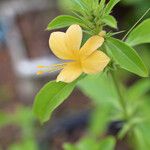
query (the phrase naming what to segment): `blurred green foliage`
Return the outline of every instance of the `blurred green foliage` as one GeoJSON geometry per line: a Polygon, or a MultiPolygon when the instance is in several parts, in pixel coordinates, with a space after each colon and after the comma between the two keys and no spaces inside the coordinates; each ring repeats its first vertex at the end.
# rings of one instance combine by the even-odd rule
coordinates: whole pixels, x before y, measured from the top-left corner
{"type": "Polygon", "coordinates": [[[115,142],[114,138],[110,137],[106,139],[101,140],[97,140],[93,138],[94,139],[87,137],[86,137],[82,139],[81,138],[80,142],[75,145],[71,144],[64,144],[64,150],[113,150],[115,146],[115,142]]]}
{"type": "MultiPolygon", "coordinates": [[[[131,118],[130,118],[128,122],[125,122],[122,129],[118,134],[118,138],[123,138],[127,135],[131,147],[134,149],[139,150],[148,150],[150,146],[150,137],[149,139],[150,131],[150,116],[149,118],[150,110],[150,79],[141,79],[131,86],[124,91],[126,94],[126,102],[128,106],[128,113],[129,113],[131,118]]],[[[94,101],[94,104],[96,101],[96,108],[94,111],[94,115],[91,119],[92,124],[92,128],[89,128],[89,132],[91,132],[96,133],[93,135],[97,135],[97,133],[103,133],[100,131],[102,131],[106,132],[106,130],[110,122],[107,122],[107,119],[111,121],[110,117],[116,120],[122,120],[121,110],[120,111],[119,106],[116,110],[121,112],[112,112],[111,111],[115,105],[113,104],[116,100],[113,99],[114,95],[113,93],[107,91],[107,87],[112,84],[106,80],[105,81],[102,74],[102,77],[98,79],[98,78],[93,79],[95,78],[88,77],[84,80],[87,82],[81,81],[79,84],[80,89],[94,101]],[[112,101],[108,100],[111,94],[112,94],[112,101]],[[102,130],[101,130],[101,126],[103,126],[103,122],[106,129],[102,128],[102,130]],[[93,84],[97,87],[95,88],[91,85],[93,84]],[[97,106],[97,105],[101,103],[100,107],[97,106]],[[105,87],[105,90],[101,89],[101,88],[105,87]],[[94,90],[96,89],[100,89],[98,90],[94,90]],[[107,105],[107,107],[103,106],[107,105]],[[111,113],[107,113],[107,112],[111,112],[111,113]],[[102,96],[105,95],[106,93],[106,96],[102,96]],[[102,81],[101,83],[99,82],[102,81]],[[93,88],[88,88],[91,87],[93,88]],[[99,92],[102,91],[104,92],[99,92]],[[108,114],[110,115],[105,115],[108,114]]],[[[111,92],[111,88],[110,86],[110,90],[111,92]]],[[[93,137],[92,135],[91,138],[93,137]]]]}
{"type": "Polygon", "coordinates": [[[14,125],[20,128],[21,130],[21,139],[18,139],[18,143],[13,143],[13,144],[9,146],[9,150],[26,150],[24,149],[33,150],[37,150],[37,144],[35,140],[35,135],[34,118],[33,113],[31,108],[29,107],[18,105],[18,106],[15,111],[16,112],[8,113],[4,112],[0,112],[0,128],[2,128],[8,125],[14,125]]]}
{"type": "Polygon", "coordinates": [[[37,150],[38,149],[36,144],[34,140],[33,139],[29,139],[27,140],[22,142],[17,144],[18,143],[16,143],[12,145],[11,146],[9,149],[10,150],[37,150]]]}

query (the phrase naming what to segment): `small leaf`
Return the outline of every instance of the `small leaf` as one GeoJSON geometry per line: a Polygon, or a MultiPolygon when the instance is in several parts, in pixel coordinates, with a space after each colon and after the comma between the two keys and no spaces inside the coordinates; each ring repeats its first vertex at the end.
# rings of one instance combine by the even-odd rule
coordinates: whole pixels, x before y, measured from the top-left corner
{"type": "Polygon", "coordinates": [[[99,5],[99,9],[102,10],[105,6],[105,4],[106,0],[101,0],[99,5]]]}
{"type": "Polygon", "coordinates": [[[83,10],[84,6],[85,5],[83,5],[81,0],[71,0],[74,4],[82,8],[83,10]]]}
{"type": "Polygon", "coordinates": [[[131,128],[130,124],[127,124],[123,126],[123,127],[118,134],[118,139],[122,140],[124,137],[125,139],[125,137],[130,130],[131,128]]]}
{"type": "Polygon", "coordinates": [[[79,19],[76,17],[71,16],[67,15],[62,15],[60,16],[59,16],[52,20],[48,25],[47,30],[59,29],[62,28],[67,27],[73,24],[77,24],[83,26],[84,26],[83,21],[79,19]]]}
{"type": "Polygon", "coordinates": [[[129,71],[143,77],[147,77],[148,76],[148,72],[146,67],[145,66],[143,62],[135,50],[129,46],[125,43],[117,39],[109,37],[107,40],[106,45],[106,47],[108,51],[112,56],[115,61],[120,65],[120,67],[129,71]]]}
{"type": "Polygon", "coordinates": [[[106,15],[110,14],[112,9],[113,9],[113,7],[121,0],[110,0],[108,4],[106,5],[105,12],[106,15]]]}
{"type": "Polygon", "coordinates": [[[144,21],[133,30],[129,35],[126,41],[130,46],[135,46],[140,44],[149,43],[150,43],[150,28],[149,30],[150,26],[150,19],[148,19],[144,21]]]}
{"type": "Polygon", "coordinates": [[[92,6],[91,1],[90,2],[86,2],[90,0],[72,0],[71,0],[72,4],[72,9],[74,12],[78,12],[80,15],[84,16],[88,14],[89,14],[89,9],[91,9],[91,4],[92,6]]]}
{"type": "Polygon", "coordinates": [[[108,138],[101,141],[100,142],[100,146],[99,150],[114,150],[116,142],[114,138],[112,137],[108,137],[108,138]]]}
{"type": "Polygon", "coordinates": [[[83,10],[87,9],[87,7],[86,3],[82,0],[73,0],[71,1],[80,7],[77,8],[82,8],[83,10]]]}
{"type": "Polygon", "coordinates": [[[112,16],[110,15],[108,15],[104,17],[103,20],[104,23],[109,26],[116,29],[117,27],[117,23],[116,19],[112,16]]]}
{"type": "MultiPolygon", "coordinates": [[[[99,0],[94,0],[92,1],[96,4],[94,5],[99,5],[99,0]]],[[[92,0],[90,0],[90,1],[91,1],[92,0]]]]}
{"type": "Polygon", "coordinates": [[[76,148],[77,146],[77,150],[92,150],[90,149],[96,150],[98,146],[98,145],[97,141],[93,138],[87,137],[85,137],[78,142],[80,143],[77,143],[76,148]]]}
{"type": "Polygon", "coordinates": [[[106,133],[106,130],[108,126],[108,122],[110,121],[110,117],[112,105],[104,104],[106,105],[100,105],[100,106],[98,105],[92,113],[90,121],[90,130],[93,135],[97,137],[97,136],[102,135],[105,131],[106,133]]]}
{"type": "Polygon", "coordinates": [[[47,121],[50,117],[52,112],[68,97],[73,90],[75,86],[76,82],[76,81],[73,82],[69,84],[61,82],[58,82],[52,81],[48,83],[39,91],[39,92],[36,96],[34,103],[33,110],[35,114],[40,120],[43,123],[47,121]]]}
{"type": "Polygon", "coordinates": [[[64,150],[77,150],[75,146],[69,143],[65,143],[63,146],[64,150]]]}

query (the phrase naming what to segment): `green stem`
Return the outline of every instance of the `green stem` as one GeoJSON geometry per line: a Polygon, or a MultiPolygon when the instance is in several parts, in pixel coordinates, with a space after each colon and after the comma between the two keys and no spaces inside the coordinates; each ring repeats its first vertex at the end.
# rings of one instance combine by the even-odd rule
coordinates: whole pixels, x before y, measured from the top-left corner
{"type": "Polygon", "coordinates": [[[123,38],[122,40],[124,41],[130,33],[138,24],[145,16],[150,10],[150,7],[142,16],[132,27],[123,38]]]}
{"type": "Polygon", "coordinates": [[[113,82],[116,89],[117,95],[118,93],[119,102],[123,110],[124,115],[125,119],[128,119],[128,115],[125,101],[120,89],[120,88],[115,75],[114,72],[111,71],[110,74],[113,82]]]}

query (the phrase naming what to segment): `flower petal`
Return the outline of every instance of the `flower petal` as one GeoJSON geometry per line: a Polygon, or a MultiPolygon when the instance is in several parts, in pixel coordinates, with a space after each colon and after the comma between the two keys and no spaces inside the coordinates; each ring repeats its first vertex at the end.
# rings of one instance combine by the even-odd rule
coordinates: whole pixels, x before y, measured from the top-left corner
{"type": "Polygon", "coordinates": [[[93,36],[90,38],[88,40],[83,46],[80,51],[81,55],[81,56],[83,59],[90,55],[102,45],[104,41],[104,38],[97,35],[93,36]]]}
{"type": "Polygon", "coordinates": [[[58,76],[56,81],[59,82],[60,81],[64,82],[69,83],[73,81],[79,77],[82,73],[82,69],[80,63],[76,62],[71,62],[69,63],[68,63],[60,73],[58,76]]]}
{"type": "Polygon", "coordinates": [[[58,58],[68,60],[72,60],[74,56],[73,53],[74,52],[67,48],[65,41],[66,35],[66,34],[62,32],[54,32],[50,35],[49,44],[52,51],[58,58]]]}
{"type": "Polygon", "coordinates": [[[68,49],[73,50],[79,50],[81,45],[82,39],[82,30],[80,26],[78,25],[73,25],[69,27],[66,33],[66,44],[68,48],[68,49]]]}
{"type": "Polygon", "coordinates": [[[109,64],[110,59],[106,54],[101,51],[97,51],[99,50],[96,51],[92,54],[86,59],[82,61],[82,64],[83,72],[89,74],[94,74],[99,72],[104,70],[103,69],[107,66],[108,62],[109,64]]]}

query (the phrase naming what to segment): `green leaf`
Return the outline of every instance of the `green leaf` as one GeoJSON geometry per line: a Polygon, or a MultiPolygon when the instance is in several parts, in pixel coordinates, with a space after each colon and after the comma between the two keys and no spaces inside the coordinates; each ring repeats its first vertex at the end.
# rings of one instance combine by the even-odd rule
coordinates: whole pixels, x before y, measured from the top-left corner
{"type": "Polygon", "coordinates": [[[82,138],[78,143],[74,145],[70,144],[65,144],[64,146],[65,150],[114,150],[115,144],[115,139],[113,137],[109,137],[105,139],[101,140],[97,140],[97,138],[92,138],[94,137],[85,136],[87,137],[82,138]]]}
{"type": "Polygon", "coordinates": [[[114,138],[112,137],[108,137],[108,138],[101,141],[100,142],[100,146],[99,150],[114,150],[116,142],[114,138]]]}
{"type": "Polygon", "coordinates": [[[148,43],[150,43],[150,28],[149,30],[150,26],[150,19],[148,19],[144,21],[133,30],[129,35],[126,41],[129,45],[134,46],[141,44],[148,43]]]}
{"type": "Polygon", "coordinates": [[[65,150],[99,150],[99,143],[95,138],[91,137],[87,136],[89,137],[85,137],[81,139],[80,140],[80,141],[74,145],[72,144],[65,144],[64,147],[65,150]]]}
{"type": "Polygon", "coordinates": [[[80,7],[77,8],[82,8],[83,10],[87,9],[87,7],[86,3],[82,0],[72,0],[73,2],[74,3],[80,7]]]}
{"type": "Polygon", "coordinates": [[[52,81],[48,83],[39,91],[40,92],[36,95],[34,103],[33,110],[35,114],[40,120],[43,123],[47,121],[50,117],[52,112],[68,97],[73,90],[76,84],[76,81],[73,82],[69,84],[61,82],[58,82],[52,81]]]}
{"type": "MultiPolygon", "coordinates": [[[[141,124],[142,121],[143,123],[143,118],[134,116],[135,117],[131,117],[133,118],[128,121],[124,122],[123,126],[119,132],[118,135],[118,139],[123,140],[121,139],[125,138],[125,136],[129,134],[131,130],[132,132],[133,128],[134,127],[135,127],[140,124],[141,124]]],[[[133,107],[132,105],[132,109],[135,109],[133,107]]]]}
{"type": "Polygon", "coordinates": [[[111,110],[112,106],[111,105],[105,104],[106,105],[101,105],[96,107],[94,111],[93,111],[91,116],[89,129],[92,134],[97,137],[98,136],[103,134],[107,129],[108,123],[110,120],[110,116],[112,109],[111,110]]]}
{"type": "MultiPolygon", "coordinates": [[[[99,0],[94,0],[92,1],[96,4],[94,5],[99,5],[99,0]]],[[[90,0],[90,1],[91,1],[92,0],[90,0]]]]}
{"type": "Polygon", "coordinates": [[[75,146],[69,143],[65,143],[63,146],[64,150],[77,150],[75,146]]]}
{"type": "Polygon", "coordinates": [[[99,143],[96,139],[89,137],[83,137],[85,138],[81,139],[79,143],[77,143],[76,147],[78,148],[75,150],[99,150],[99,143]]]}
{"type": "Polygon", "coordinates": [[[117,27],[117,23],[116,19],[112,16],[110,15],[108,15],[104,17],[103,20],[104,23],[109,26],[116,29],[117,27]]]}
{"type": "Polygon", "coordinates": [[[111,14],[111,11],[113,8],[120,0],[110,0],[108,4],[107,4],[105,9],[105,13],[107,16],[110,12],[111,14]]]}
{"type": "Polygon", "coordinates": [[[89,10],[91,10],[92,5],[91,7],[92,3],[91,0],[89,3],[88,1],[90,0],[71,0],[71,1],[73,5],[72,4],[72,9],[74,12],[78,12],[80,15],[84,16],[89,15],[89,10]]]}
{"type": "Polygon", "coordinates": [[[117,39],[110,37],[109,37],[106,42],[106,46],[107,50],[112,56],[115,61],[120,65],[120,67],[129,71],[143,77],[147,77],[148,76],[148,72],[146,67],[145,66],[143,62],[135,50],[129,46],[125,43],[117,39]]]}
{"type": "Polygon", "coordinates": [[[105,4],[106,0],[101,0],[99,5],[99,9],[102,10],[105,6],[105,4]]]}
{"type": "Polygon", "coordinates": [[[35,141],[33,140],[35,139],[28,139],[22,142],[17,144],[17,143],[11,145],[8,149],[11,150],[37,150],[38,148],[35,141]]]}
{"type": "Polygon", "coordinates": [[[149,131],[150,127],[150,122],[146,122],[145,124],[145,122],[141,124],[140,123],[139,130],[141,130],[143,134],[143,138],[146,144],[145,144],[147,147],[148,149],[150,146],[150,129],[149,131]]]}
{"type": "Polygon", "coordinates": [[[127,90],[128,99],[131,100],[139,100],[139,98],[140,98],[147,93],[150,89],[150,79],[143,79],[137,82],[127,90]]]}
{"type": "Polygon", "coordinates": [[[67,15],[62,15],[60,16],[59,16],[52,20],[48,25],[47,30],[59,29],[62,28],[67,27],[73,24],[77,24],[83,26],[84,26],[83,21],[79,19],[76,17],[71,16],[67,15]]]}
{"type": "Polygon", "coordinates": [[[143,134],[142,130],[140,130],[140,129],[136,127],[135,129],[134,127],[133,134],[134,145],[136,150],[149,150],[150,143],[148,141],[148,144],[146,140],[148,139],[145,140],[145,136],[143,134]]]}
{"type": "Polygon", "coordinates": [[[82,92],[90,98],[91,98],[91,100],[97,104],[116,103],[117,96],[113,86],[114,85],[109,83],[111,82],[109,79],[105,74],[100,75],[100,74],[96,75],[89,75],[83,79],[78,82],[78,86],[82,92]]]}

